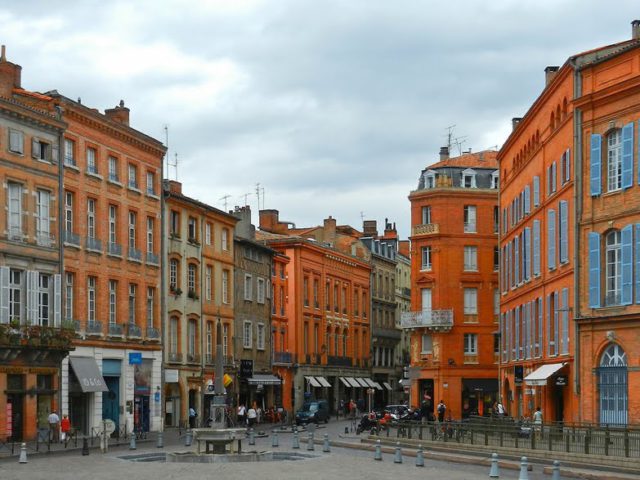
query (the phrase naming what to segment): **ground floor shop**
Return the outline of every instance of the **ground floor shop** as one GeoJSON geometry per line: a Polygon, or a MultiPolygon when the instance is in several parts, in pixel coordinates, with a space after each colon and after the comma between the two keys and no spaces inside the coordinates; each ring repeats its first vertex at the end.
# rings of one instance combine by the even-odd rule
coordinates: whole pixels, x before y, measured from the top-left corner
{"type": "Polygon", "coordinates": [[[402,403],[404,400],[404,396],[402,386],[398,383],[401,377],[401,373],[395,370],[383,369],[378,369],[374,368],[372,372],[372,380],[383,388],[375,390],[373,403],[376,408],[383,407],[386,405],[393,405],[402,403]]]}
{"type": "Polygon", "coordinates": [[[94,434],[101,426],[103,420],[112,420],[116,427],[114,435],[128,433],[132,431],[158,431],[161,427],[161,350],[143,351],[124,349],[111,349],[96,347],[78,347],[62,364],[62,414],[68,414],[73,428],[87,435],[94,434]]]}

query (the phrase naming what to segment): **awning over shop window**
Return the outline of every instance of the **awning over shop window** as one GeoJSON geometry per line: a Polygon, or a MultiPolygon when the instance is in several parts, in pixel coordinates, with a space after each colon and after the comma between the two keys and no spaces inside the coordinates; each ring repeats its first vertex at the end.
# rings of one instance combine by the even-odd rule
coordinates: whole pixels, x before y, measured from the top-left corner
{"type": "Polygon", "coordinates": [[[550,377],[560,370],[567,363],[557,363],[551,364],[544,365],[540,367],[525,377],[524,380],[527,385],[534,386],[542,386],[546,385],[549,377],[550,377]]]}
{"type": "Polygon", "coordinates": [[[345,387],[351,388],[351,385],[345,377],[339,377],[341,381],[345,387]]]}
{"type": "Polygon", "coordinates": [[[384,387],[388,390],[392,390],[392,389],[391,385],[387,382],[383,382],[384,387]]]}
{"type": "Polygon", "coordinates": [[[108,391],[103,377],[97,364],[95,359],[91,357],[69,357],[71,365],[80,385],[81,389],[83,393],[100,392],[104,392],[108,391]]]}
{"type": "Polygon", "coordinates": [[[367,384],[370,387],[375,388],[375,383],[369,378],[364,378],[361,380],[364,380],[367,384]]]}
{"type": "Polygon", "coordinates": [[[377,390],[383,390],[383,388],[379,383],[374,381],[375,382],[372,382],[377,390]]]}
{"type": "Polygon", "coordinates": [[[322,385],[312,376],[306,376],[305,379],[309,382],[312,387],[322,387],[322,385]]]}
{"type": "Polygon", "coordinates": [[[346,380],[351,384],[349,385],[353,388],[361,388],[361,385],[352,377],[346,377],[346,380]]]}
{"type": "Polygon", "coordinates": [[[254,374],[252,377],[248,378],[248,383],[254,385],[281,385],[281,379],[273,375],[267,374],[254,374]]]}
{"type": "Polygon", "coordinates": [[[359,383],[361,387],[368,388],[369,388],[369,386],[367,382],[362,378],[359,377],[354,379],[359,383]]]}
{"type": "Polygon", "coordinates": [[[331,385],[324,377],[320,376],[315,376],[316,380],[323,386],[321,387],[331,387],[331,385]]]}

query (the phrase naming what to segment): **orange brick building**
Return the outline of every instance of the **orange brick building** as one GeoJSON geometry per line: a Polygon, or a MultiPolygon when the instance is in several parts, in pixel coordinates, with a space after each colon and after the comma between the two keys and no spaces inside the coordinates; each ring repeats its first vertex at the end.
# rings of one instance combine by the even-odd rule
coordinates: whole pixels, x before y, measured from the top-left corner
{"type": "Polygon", "coordinates": [[[326,219],[323,226],[306,229],[289,228],[290,223],[281,221],[277,210],[261,210],[260,215],[260,229],[256,237],[266,242],[268,246],[286,257],[275,256],[274,292],[276,313],[273,326],[279,330],[273,341],[280,354],[273,371],[282,377],[283,400],[285,407],[295,410],[308,398],[323,398],[328,400],[333,412],[341,400],[358,399],[366,400],[368,391],[376,388],[370,378],[370,279],[371,269],[367,255],[368,250],[348,233],[340,233],[341,229],[350,231],[350,227],[337,227],[335,219],[326,219]],[[345,254],[346,249],[356,255],[345,254]]]}
{"type": "Polygon", "coordinates": [[[498,327],[497,296],[498,292],[497,217],[498,178],[496,152],[488,151],[449,158],[448,147],[441,149],[441,161],[423,170],[418,187],[409,196],[411,203],[411,311],[401,315],[401,326],[411,332],[410,402],[414,406],[421,406],[433,414],[435,405],[443,399],[452,418],[464,418],[471,414],[487,414],[498,395],[497,368],[494,333],[498,327]]]}

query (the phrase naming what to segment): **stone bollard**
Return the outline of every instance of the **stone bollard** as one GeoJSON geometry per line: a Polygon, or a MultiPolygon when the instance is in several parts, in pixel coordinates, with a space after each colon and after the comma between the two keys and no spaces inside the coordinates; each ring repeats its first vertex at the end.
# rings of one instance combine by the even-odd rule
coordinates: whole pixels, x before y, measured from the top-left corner
{"type": "Polygon", "coordinates": [[[551,480],[561,480],[560,471],[560,462],[556,459],[553,463],[552,472],[552,476],[551,480]]]}
{"type": "Polygon", "coordinates": [[[132,450],[136,450],[136,437],[134,432],[131,433],[129,449],[132,450]]]}
{"type": "Polygon", "coordinates": [[[158,432],[157,443],[157,448],[162,448],[164,447],[163,436],[163,432],[161,431],[158,432]]]}
{"type": "Polygon", "coordinates": [[[325,453],[331,452],[330,451],[330,445],[329,438],[328,434],[324,434],[323,450],[321,450],[325,453]]]}
{"type": "Polygon", "coordinates": [[[272,442],[271,446],[274,447],[279,447],[279,443],[277,431],[272,434],[272,442]]]}
{"type": "Polygon", "coordinates": [[[491,466],[489,474],[490,479],[491,478],[499,478],[500,475],[499,470],[498,455],[497,453],[493,453],[491,457],[491,466]]]}
{"type": "Polygon", "coordinates": [[[86,437],[83,437],[82,455],[85,456],[89,455],[90,454],[89,450],[88,441],[86,437]]]}
{"type": "Polygon", "coordinates": [[[293,437],[293,441],[292,448],[295,449],[299,449],[300,447],[299,440],[299,436],[297,431],[294,431],[293,437]]]}
{"type": "Polygon", "coordinates": [[[249,430],[249,445],[255,445],[255,433],[252,427],[249,430]]]}
{"type": "Polygon", "coordinates": [[[375,447],[374,460],[382,461],[381,443],[380,440],[377,440],[375,447]]]}
{"type": "Polygon", "coordinates": [[[528,473],[528,464],[527,457],[522,456],[521,459],[520,471],[519,475],[518,480],[529,480],[528,473]]]}
{"type": "Polygon", "coordinates": [[[314,451],[314,440],[313,433],[309,433],[308,437],[307,448],[308,451],[314,451]]]}
{"type": "Polygon", "coordinates": [[[27,454],[26,443],[23,442],[21,445],[20,451],[19,462],[21,464],[25,464],[28,462],[27,459],[27,454]]]}
{"type": "Polygon", "coordinates": [[[416,455],[416,467],[424,467],[424,454],[423,450],[422,445],[419,445],[416,455]]]}
{"type": "Polygon", "coordinates": [[[403,462],[401,448],[399,442],[396,443],[394,458],[394,463],[398,463],[399,464],[403,462]]]}
{"type": "Polygon", "coordinates": [[[192,432],[189,428],[186,432],[185,439],[185,446],[191,446],[192,444],[192,432]]]}

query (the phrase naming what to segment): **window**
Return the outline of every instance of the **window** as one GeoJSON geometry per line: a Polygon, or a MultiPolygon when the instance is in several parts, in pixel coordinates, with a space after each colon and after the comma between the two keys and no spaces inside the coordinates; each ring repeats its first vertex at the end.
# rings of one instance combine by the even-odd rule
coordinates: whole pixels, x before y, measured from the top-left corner
{"type": "Polygon", "coordinates": [[[197,341],[196,343],[197,329],[196,319],[189,319],[188,322],[187,348],[188,361],[194,361],[195,359],[197,341]]]}
{"type": "Polygon", "coordinates": [[[422,224],[432,224],[431,208],[430,206],[423,206],[422,209],[422,224]]]}
{"type": "Polygon", "coordinates": [[[94,174],[98,174],[97,159],[97,155],[96,149],[87,146],[86,153],[86,161],[87,165],[86,168],[88,173],[94,174]]]}
{"type": "Polygon", "coordinates": [[[228,353],[228,344],[229,332],[229,328],[227,324],[223,324],[223,337],[222,341],[223,355],[225,357],[227,357],[228,353]]]}
{"type": "Polygon", "coordinates": [[[178,259],[171,259],[169,263],[169,276],[170,290],[174,290],[178,288],[178,259]]]}
{"type": "Polygon", "coordinates": [[[146,177],[146,181],[147,185],[146,186],[148,195],[154,195],[156,194],[155,185],[155,173],[153,172],[147,172],[146,177]]]}
{"type": "Polygon", "coordinates": [[[342,309],[342,313],[346,315],[347,313],[347,290],[346,286],[343,286],[342,290],[341,301],[342,309]]]}
{"type": "Polygon", "coordinates": [[[96,319],[96,285],[97,281],[96,277],[89,276],[87,280],[87,319],[88,323],[94,323],[96,319]]]}
{"type": "Polygon", "coordinates": [[[464,355],[477,355],[478,350],[477,347],[477,334],[464,334],[464,355]]]}
{"type": "Polygon", "coordinates": [[[339,312],[340,308],[339,302],[338,289],[339,288],[337,282],[335,282],[333,286],[333,304],[334,310],[335,312],[339,312]]]}
{"type": "Polygon", "coordinates": [[[257,326],[257,349],[260,350],[264,350],[265,348],[265,325],[262,323],[258,323],[257,326]]]}
{"type": "Polygon", "coordinates": [[[129,163],[128,168],[128,184],[129,188],[134,189],[138,189],[137,170],[137,166],[129,163]]]}
{"type": "Polygon", "coordinates": [[[328,312],[330,309],[330,283],[331,282],[327,281],[325,287],[325,308],[328,312]]]}
{"type": "Polygon", "coordinates": [[[50,288],[52,287],[51,282],[51,275],[41,274],[38,275],[38,324],[42,326],[49,326],[51,321],[50,314],[51,316],[51,295],[50,288]]]}
{"type": "Polygon", "coordinates": [[[117,207],[114,205],[109,205],[109,243],[113,245],[117,243],[116,229],[117,221],[117,207]]]}
{"type": "Polygon", "coordinates": [[[178,318],[174,317],[171,317],[169,325],[169,354],[176,354],[178,351],[178,318]]]}
{"type": "Polygon", "coordinates": [[[154,251],[154,218],[152,217],[147,217],[147,252],[149,253],[153,253],[154,251]]]}
{"type": "Polygon", "coordinates": [[[193,217],[189,217],[188,220],[188,240],[191,242],[196,242],[197,240],[197,220],[193,217]]]}
{"type": "Polygon", "coordinates": [[[493,232],[497,234],[499,231],[500,213],[499,208],[498,206],[494,206],[493,217],[493,232]]]}
{"type": "Polygon", "coordinates": [[[128,246],[130,251],[136,249],[136,231],[137,213],[130,211],[129,214],[128,237],[128,246]]]}
{"type": "Polygon", "coordinates": [[[206,266],[205,275],[205,297],[207,301],[211,301],[212,285],[212,266],[208,265],[206,266]]]}
{"type": "Polygon", "coordinates": [[[559,246],[559,263],[567,263],[569,260],[568,246],[569,246],[568,238],[569,230],[568,220],[569,222],[568,202],[563,200],[559,202],[558,214],[559,220],[558,242],[559,246]]]}
{"type": "Polygon", "coordinates": [[[621,232],[617,230],[607,234],[606,239],[606,268],[605,305],[619,305],[621,302],[622,264],[621,247],[621,232]]]}
{"type": "Polygon", "coordinates": [[[622,188],[622,151],[621,130],[615,130],[607,136],[607,171],[608,179],[607,183],[608,187],[608,191],[615,191],[622,188]]]}
{"type": "Polygon", "coordinates": [[[112,182],[119,182],[118,167],[118,160],[116,157],[110,156],[108,158],[108,180],[112,182]]]}
{"type": "Polygon", "coordinates": [[[87,237],[91,239],[95,239],[95,224],[96,204],[96,200],[89,198],[87,201],[87,237]]]}
{"type": "Polygon", "coordinates": [[[494,302],[493,309],[494,315],[499,315],[500,311],[500,296],[499,289],[494,289],[494,295],[493,304],[494,302]]]}
{"type": "Polygon", "coordinates": [[[37,189],[36,223],[37,244],[44,246],[51,246],[50,223],[51,222],[50,215],[50,199],[51,195],[49,191],[37,189]]]}
{"type": "Polygon", "coordinates": [[[74,316],[74,274],[66,271],[65,276],[65,319],[69,321],[73,320],[74,316]]]}
{"type": "Polygon", "coordinates": [[[147,287],[147,327],[153,327],[154,323],[155,301],[155,288],[151,287],[147,287]]]}
{"type": "Polygon", "coordinates": [[[172,210],[170,216],[170,223],[171,227],[170,234],[175,237],[180,237],[180,216],[179,212],[172,210]]]}
{"type": "Polygon", "coordinates": [[[491,189],[498,189],[499,187],[499,175],[498,171],[494,171],[492,174],[491,179],[491,189]]]}
{"type": "Polygon", "coordinates": [[[477,308],[477,288],[464,288],[464,315],[474,315],[478,313],[477,308]]]}
{"type": "Polygon", "coordinates": [[[244,279],[244,300],[248,301],[252,301],[253,297],[252,288],[253,283],[252,280],[252,276],[249,274],[245,274],[244,279]]]}
{"type": "Polygon", "coordinates": [[[421,344],[421,354],[431,354],[433,350],[433,342],[432,335],[430,334],[423,334],[421,338],[422,339],[421,344]]]}
{"type": "Polygon", "coordinates": [[[211,224],[207,222],[205,225],[205,241],[206,245],[211,245],[211,236],[212,226],[211,224]]]}
{"type": "Polygon", "coordinates": [[[9,151],[15,153],[20,154],[24,154],[24,136],[23,132],[13,129],[9,129],[9,151]]]}
{"type": "Polygon", "coordinates": [[[429,171],[424,174],[425,187],[423,188],[428,189],[430,189],[435,188],[436,182],[436,173],[433,171],[429,171]]]}
{"type": "Polygon", "coordinates": [[[250,321],[244,321],[243,326],[243,347],[246,348],[252,348],[252,322],[250,321]]]}
{"type": "Polygon", "coordinates": [[[137,285],[130,282],[129,287],[129,303],[128,301],[129,309],[129,324],[136,324],[136,307],[137,285]]]}
{"type": "Polygon", "coordinates": [[[313,282],[313,290],[314,306],[317,310],[319,307],[319,283],[318,279],[314,279],[313,282]]]}
{"type": "Polygon", "coordinates": [[[500,260],[500,251],[499,247],[494,247],[493,264],[493,268],[494,272],[499,270],[500,260]]]}
{"type": "Polygon", "coordinates": [[[432,269],[432,265],[431,246],[425,246],[427,247],[422,247],[422,265],[421,269],[424,270],[430,270],[432,269]]]}
{"type": "Polygon", "coordinates": [[[228,289],[229,283],[229,270],[223,270],[222,273],[222,299],[223,303],[228,304],[229,302],[229,293],[228,289]]]}
{"type": "Polygon", "coordinates": [[[363,318],[367,318],[367,306],[368,308],[367,301],[367,294],[368,293],[364,292],[362,294],[362,316],[363,318]]]}
{"type": "Polygon", "coordinates": [[[75,153],[75,142],[72,140],[64,138],[64,164],[70,166],[76,166],[75,153]]]}
{"type": "Polygon", "coordinates": [[[476,206],[464,206],[464,233],[476,233],[476,206]]]}
{"type": "Polygon", "coordinates": [[[197,266],[194,264],[189,263],[188,268],[188,294],[190,297],[194,297],[196,293],[196,286],[197,266]]]}
{"type": "Polygon", "coordinates": [[[476,188],[476,174],[474,170],[470,169],[466,169],[461,173],[462,179],[461,183],[461,187],[466,188],[476,188]]]}
{"type": "Polygon", "coordinates": [[[48,143],[40,140],[36,138],[32,138],[32,158],[39,160],[47,161],[51,161],[52,157],[52,146],[48,143]]]}
{"type": "Polygon", "coordinates": [[[568,149],[562,154],[561,161],[561,177],[563,185],[569,181],[570,179],[571,168],[570,167],[570,150],[568,149]]]}
{"type": "Polygon", "coordinates": [[[206,349],[207,361],[211,361],[213,360],[212,356],[213,346],[212,347],[213,341],[213,327],[212,322],[207,322],[206,331],[206,349]]]}
{"type": "Polygon", "coordinates": [[[65,194],[64,215],[65,229],[66,232],[73,232],[73,205],[74,193],[66,191],[65,194]]]}
{"type": "Polygon", "coordinates": [[[13,240],[23,240],[22,214],[22,202],[23,188],[21,184],[10,182],[8,184],[8,214],[7,212],[9,237],[13,240]]]}
{"type": "Polygon", "coordinates": [[[478,271],[477,260],[477,246],[464,246],[464,271],[478,271]]]}
{"type": "Polygon", "coordinates": [[[109,324],[117,324],[117,281],[113,280],[109,280],[109,324]]]}
{"type": "Polygon", "coordinates": [[[229,231],[227,228],[223,228],[221,234],[222,234],[221,239],[221,247],[223,251],[228,251],[229,249],[228,241],[229,231]]]}
{"type": "Polygon", "coordinates": [[[23,305],[22,294],[22,290],[23,272],[16,269],[9,269],[9,321],[19,321],[23,318],[22,309],[23,305]]]}
{"type": "Polygon", "coordinates": [[[262,278],[257,278],[257,302],[261,304],[265,304],[265,280],[262,278]]]}
{"type": "Polygon", "coordinates": [[[538,176],[534,176],[533,179],[533,206],[537,208],[540,204],[540,177],[538,176]]]}

